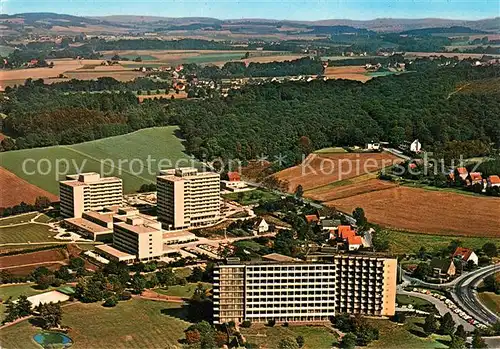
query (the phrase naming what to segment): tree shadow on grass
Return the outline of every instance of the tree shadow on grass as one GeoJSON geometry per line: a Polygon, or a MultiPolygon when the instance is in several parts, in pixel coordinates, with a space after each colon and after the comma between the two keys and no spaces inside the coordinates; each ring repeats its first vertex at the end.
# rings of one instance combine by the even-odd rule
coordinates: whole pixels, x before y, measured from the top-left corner
{"type": "Polygon", "coordinates": [[[440,338],[436,338],[435,340],[440,343],[448,347],[450,346],[451,342],[451,340],[448,340],[440,338]]]}
{"type": "Polygon", "coordinates": [[[183,306],[179,308],[165,308],[161,310],[161,314],[177,318],[184,321],[190,321],[188,317],[188,311],[187,306],[183,306]]]}

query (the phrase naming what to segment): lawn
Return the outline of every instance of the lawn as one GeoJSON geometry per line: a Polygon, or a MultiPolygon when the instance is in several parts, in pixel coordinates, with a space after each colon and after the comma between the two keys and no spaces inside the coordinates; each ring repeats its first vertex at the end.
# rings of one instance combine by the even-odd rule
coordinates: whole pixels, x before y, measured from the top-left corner
{"type": "Polygon", "coordinates": [[[40,216],[35,219],[35,222],[42,223],[48,223],[54,220],[56,220],[55,219],[45,214],[41,214],[40,216]]]}
{"type": "MultiPolygon", "coordinates": [[[[447,346],[437,341],[432,337],[420,337],[410,332],[411,330],[419,333],[421,328],[415,325],[417,319],[413,318],[410,318],[407,324],[403,326],[392,322],[388,320],[376,319],[368,319],[369,323],[380,330],[380,336],[379,340],[372,342],[366,348],[387,349],[392,348],[419,349],[446,348],[447,346]]],[[[417,322],[421,322],[419,318],[417,322]]]]}
{"type": "Polygon", "coordinates": [[[0,162],[4,167],[18,176],[54,194],[58,194],[58,180],[69,174],[86,171],[95,171],[107,176],[113,175],[122,178],[124,183],[124,189],[126,193],[135,192],[143,183],[154,182],[159,166],[163,168],[189,166],[190,161],[179,138],[174,135],[178,128],[173,126],[144,129],[128,134],[67,146],[59,146],[4,152],[0,154],[0,162]],[[32,159],[36,162],[28,162],[26,168],[29,173],[23,172],[23,162],[27,159],[32,159]],[[36,171],[35,163],[40,165],[42,171],[36,171]],[[68,167],[64,161],[68,162],[68,167]]]}
{"type": "MultiPolygon", "coordinates": [[[[84,304],[80,303],[68,306],[63,308],[63,319],[62,324],[71,328],[68,334],[74,342],[72,349],[98,348],[166,348],[180,347],[178,340],[183,337],[183,331],[188,327],[189,323],[169,314],[176,314],[181,312],[178,304],[135,299],[127,302],[120,302],[115,308],[104,308],[100,303],[84,304]]],[[[41,348],[33,342],[32,337],[39,331],[25,320],[21,323],[2,330],[0,338],[1,347],[12,349],[19,348],[41,348]]]]}
{"type": "Polygon", "coordinates": [[[390,245],[389,252],[396,254],[411,253],[416,253],[423,246],[426,248],[427,252],[435,252],[446,247],[454,240],[458,240],[461,242],[461,246],[476,250],[481,248],[486,242],[492,242],[496,244],[500,244],[500,238],[487,238],[475,237],[453,236],[430,235],[405,232],[400,231],[388,230],[390,245]]]}
{"type": "Polygon", "coordinates": [[[52,242],[61,241],[54,238],[54,236],[57,234],[49,231],[50,227],[43,225],[32,223],[22,224],[22,225],[6,227],[0,227],[0,244],[11,243],[25,243],[32,242],[30,243],[41,242],[52,242]]]}
{"type": "Polygon", "coordinates": [[[3,218],[0,219],[0,227],[7,226],[14,224],[25,223],[36,217],[38,214],[38,212],[31,212],[33,213],[22,214],[9,217],[3,218]]]}
{"type": "Polygon", "coordinates": [[[433,304],[424,299],[416,297],[414,297],[406,295],[397,295],[396,298],[396,303],[400,305],[413,305],[414,308],[420,306],[432,305],[433,304]]]}
{"type": "Polygon", "coordinates": [[[271,349],[272,348],[278,348],[278,344],[283,338],[290,337],[295,339],[297,336],[302,335],[305,340],[304,348],[309,349],[324,349],[331,348],[334,343],[337,343],[337,336],[324,326],[294,326],[284,327],[280,325],[276,325],[275,327],[266,327],[262,325],[254,325],[250,328],[240,328],[241,332],[248,342],[260,346],[271,349]]]}
{"type": "MultiPolygon", "coordinates": [[[[190,298],[193,296],[194,292],[198,285],[198,283],[189,283],[186,285],[182,285],[184,286],[179,285],[171,286],[165,289],[164,288],[156,289],[155,291],[161,294],[178,297],[186,298],[190,298]]],[[[202,283],[205,289],[212,289],[212,284],[210,283],[202,283]]]]}
{"type": "MultiPolygon", "coordinates": [[[[13,300],[17,299],[20,295],[24,295],[28,297],[37,294],[49,291],[56,288],[51,287],[45,290],[38,290],[33,288],[34,284],[22,284],[18,285],[0,286],[0,298],[3,302],[10,298],[13,300]]],[[[4,319],[5,306],[2,302],[0,305],[0,322],[4,319]]]]}
{"type": "Polygon", "coordinates": [[[500,295],[498,295],[492,292],[478,292],[478,297],[483,304],[489,309],[495,313],[500,315],[500,295]]]}
{"type": "Polygon", "coordinates": [[[235,201],[243,205],[247,205],[256,204],[261,200],[268,201],[276,200],[279,196],[272,192],[266,190],[258,189],[254,189],[254,190],[242,192],[232,193],[223,195],[223,198],[230,200],[235,201]]]}

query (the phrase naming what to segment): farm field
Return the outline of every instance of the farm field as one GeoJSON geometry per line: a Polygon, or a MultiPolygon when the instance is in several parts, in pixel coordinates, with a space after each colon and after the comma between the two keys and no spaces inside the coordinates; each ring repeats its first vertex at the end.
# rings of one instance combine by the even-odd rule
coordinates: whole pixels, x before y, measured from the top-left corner
{"type": "Polygon", "coordinates": [[[46,67],[23,69],[3,70],[0,79],[0,83],[1,89],[18,84],[23,84],[27,78],[38,79],[44,79],[45,83],[49,83],[69,80],[70,78],[89,79],[93,79],[106,76],[115,78],[119,80],[129,80],[139,76],[145,76],[142,72],[132,70],[119,65],[111,67],[107,66],[99,66],[103,60],[54,59],[47,62],[54,62],[53,68],[46,67]],[[65,78],[59,78],[60,74],[64,74],[65,78]]]}
{"type": "Polygon", "coordinates": [[[54,194],[58,194],[58,180],[64,178],[64,174],[71,174],[79,172],[94,171],[107,176],[114,175],[123,179],[125,193],[135,192],[142,184],[154,181],[160,164],[162,168],[174,167],[179,160],[178,166],[190,166],[190,159],[184,152],[184,147],[175,134],[177,127],[173,126],[146,129],[123,135],[67,146],[56,146],[0,153],[0,161],[4,167],[18,176],[54,194]],[[28,172],[34,171],[32,175],[23,172],[22,164],[25,159],[33,159],[32,165],[27,165],[28,172]],[[35,162],[40,164],[42,171],[36,171],[35,162]],[[150,160],[150,170],[148,170],[148,155],[150,160]],[[49,159],[47,161],[39,163],[41,159],[49,159]],[[60,165],[57,172],[58,160],[60,165]],[[66,160],[68,165],[61,160],[66,160]]]}
{"type": "Polygon", "coordinates": [[[398,157],[387,153],[348,153],[332,154],[310,154],[301,165],[292,167],[279,172],[275,176],[280,180],[287,180],[289,183],[289,191],[294,192],[299,183],[306,190],[328,185],[336,181],[346,180],[380,170],[380,169],[401,161],[398,157]]]}
{"type": "Polygon", "coordinates": [[[326,67],[324,74],[328,79],[342,79],[355,80],[365,82],[373,78],[372,76],[366,75],[367,72],[364,66],[336,66],[332,67],[326,67]]]}
{"type": "Polygon", "coordinates": [[[0,207],[11,207],[19,204],[22,202],[29,204],[34,204],[37,197],[40,196],[44,196],[48,198],[53,202],[59,200],[58,196],[48,192],[28,182],[2,167],[0,167],[0,188],[2,188],[0,199],[0,207]]]}
{"type": "Polygon", "coordinates": [[[359,177],[352,180],[346,180],[339,182],[333,182],[332,185],[328,185],[310,190],[304,193],[305,197],[321,201],[327,201],[336,200],[348,197],[381,190],[392,188],[397,186],[397,184],[393,182],[376,179],[370,179],[358,181],[359,177]],[[340,185],[333,185],[337,183],[340,185]]]}
{"type": "MultiPolygon", "coordinates": [[[[62,325],[71,327],[67,335],[73,339],[72,349],[96,348],[174,348],[179,346],[178,340],[184,337],[184,331],[190,324],[176,317],[176,313],[183,313],[178,304],[150,301],[138,299],[134,299],[126,302],[120,302],[115,308],[105,308],[99,303],[81,304],[73,304],[63,308],[63,316],[62,325]],[[167,315],[170,311],[173,315],[167,315]]],[[[17,349],[41,348],[31,339],[39,330],[26,320],[18,324],[1,330],[0,342],[2,348],[17,349]]]]}
{"type": "MultiPolygon", "coordinates": [[[[433,235],[393,230],[387,230],[390,243],[389,252],[395,255],[399,254],[416,253],[419,251],[420,247],[424,246],[428,252],[436,252],[448,246],[453,240],[459,240],[462,246],[476,250],[480,250],[486,241],[481,237],[451,236],[437,235],[433,235]]],[[[500,238],[490,238],[486,240],[500,245],[500,238]]]]}
{"type": "Polygon", "coordinates": [[[63,265],[67,258],[67,251],[59,248],[60,249],[47,250],[34,252],[15,255],[5,256],[0,256],[0,263],[1,269],[6,269],[10,267],[21,266],[26,265],[30,265],[46,263],[53,263],[57,262],[63,265]]]}
{"type": "Polygon", "coordinates": [[[269,348],[267,349],[277,348],[280,341],[284,338],[290,337],[295,339],[297,336],[302,335],[306,341],[303,348],[310,349],[326,349],[331,348],[333,344],[338,342],[336,334],[324,326],[294,326],[284,327],[280,325],[269,327],[254,324],[251,328],[240,328],[241,332],[248,342],[255,344],[261,348],[269,348]]]}
{"type": "Polygon", "coordinates": [[[471,236],[469,237],[487,237],[492,238],[500,236],[500,227],[498,219],[500,215],[500,199],[491,197],[480,197],[464,195],[441,191],[433,191],[417,188],[399,186],[390,189],[371,192],[326,202],[327,205],[335,207],[341,211],[351,212],[357,207],[363,207],[369,221],[385,227],[430,234],[471,236]],[[471,215],[471,208],[475,210],[471,215]]]}

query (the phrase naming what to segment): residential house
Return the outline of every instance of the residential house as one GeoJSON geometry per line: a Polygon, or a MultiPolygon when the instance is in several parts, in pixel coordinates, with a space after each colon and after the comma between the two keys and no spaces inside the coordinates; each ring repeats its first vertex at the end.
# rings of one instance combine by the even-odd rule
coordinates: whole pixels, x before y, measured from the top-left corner
{"type": "Polygon", "coordinates": [[[415,139],[410,145],[410,151],[415,153],[419,153],[421,150],[421,144],[418,139],[415,139]]]}
{"type": "Polygon", "coordinates": [[[440,280],[441,281],[445,281],[456,274],[456,267],[452,259],[445,259],[435,258],[431,260],[430,265],[433,271],[432,277],[440,280]]]}
{"type": "Polygon", "coordinates": [[[466,184],[470,186],[478,184],[482,184],[483,182],[482,174],[479,172],[470,172],[466,182],[468,183],[466,184]]]}
{"type": "Polygon", "coordinates": [[[461,247],[457,247],[457,248],[453,254],[452,258],[458,258],[467,263],[467,262],[471,261],[476,265],[478,265],[478,257],[475,253],[475,252],[470,249],[461,247]]]}
{"type": "Polygon", "coordinates": [[[458,167],[457,169],[456,167],[456,172],[457,172],[459,177],[464,181],[466,180],[469,174],[468,173],[467,169],[464,167],[458,167]]]}
{"type": "Polygon", "coordinates": [[[269,231],[269,226],[265,219],[261,218],[254,224],[253,230],[257,232],[258,233],[263,233],[269,231]]]}
{"type": "Polygon", "coordinates": [[[329,231],[334,230],[341,224],[340,220],[336,219],[322,219],[320,223],[323,230],[329,231]]]}
{"type": "Polygon", "coordinates": [[[492,175],[487,178],[487,183],[488,187],[500,187],[500,177],[497,175],[492,175]]]}
{"type": "Polygon", "coordinates": [[[348,250],[351,251],[355,251],[359,249],[363,244],[361,236],[357,236],[353,235],[355,236],[348,236],[347,240],[348,250]]]}
{"type": "Polygon", "coordinates": [[[365,145],[365,149],[368,150],[380,150],[380,143],[370,142],[365,145]]]}
{"type": "Polygon", "coordinates": [[[316,214],[315,216],[314,214],[312,215],[305,215],[305,218],[308,224],[310,224],[314,222],[315,223],[319,222],[319,219],[316,214]]]}

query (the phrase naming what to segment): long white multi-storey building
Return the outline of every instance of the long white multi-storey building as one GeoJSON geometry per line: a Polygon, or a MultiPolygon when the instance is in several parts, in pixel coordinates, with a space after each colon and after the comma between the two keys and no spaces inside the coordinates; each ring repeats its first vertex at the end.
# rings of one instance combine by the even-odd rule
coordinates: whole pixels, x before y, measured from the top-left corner
{"type": "Polygon", "coordinates": [[[337,313],[343,313],[373,315],[394,315],[396,290],[396,269],[397,263],[396,259],[351,255],[336,255],[327,263],[293,262],[268,262],[243,264],[238,261],[230,261],[226,264],[219,264],[214,271],[214,323],[223,323],[231,321],[240,322],[247,320],[254,322],[265,322],[271,319],[280,322],[303,322],[326,321],[337,313]]]}

